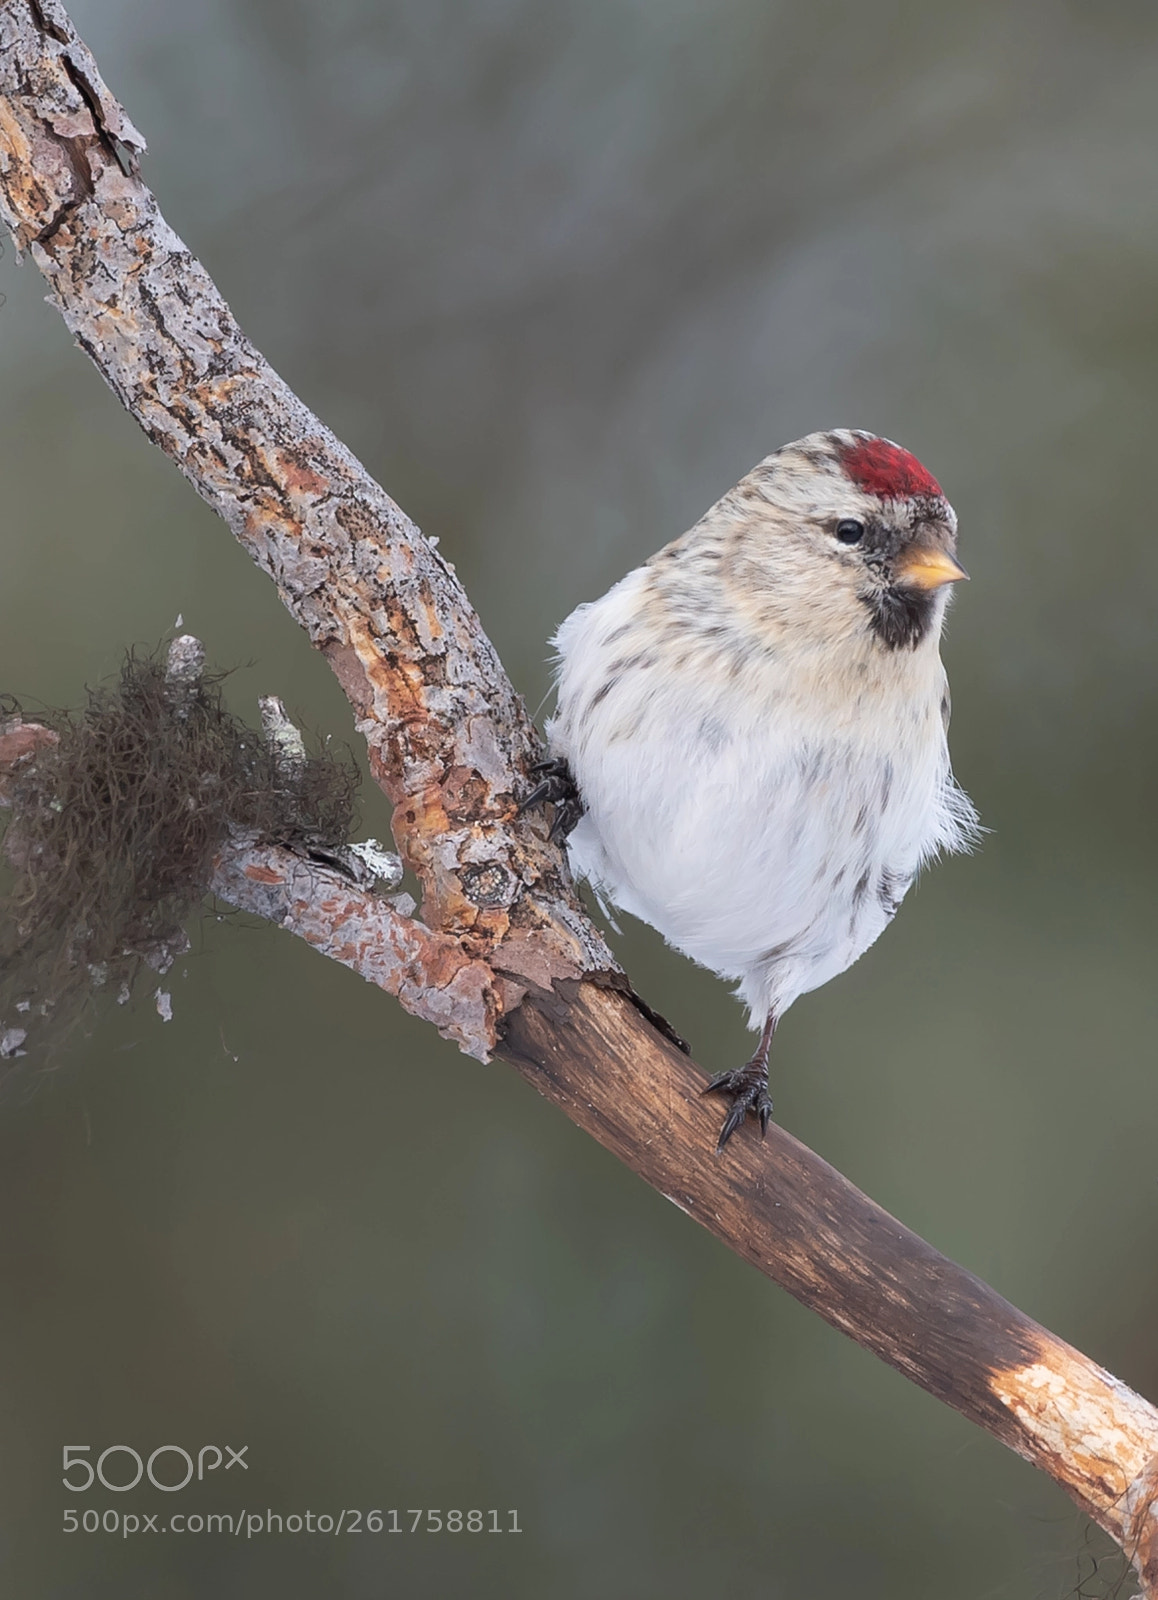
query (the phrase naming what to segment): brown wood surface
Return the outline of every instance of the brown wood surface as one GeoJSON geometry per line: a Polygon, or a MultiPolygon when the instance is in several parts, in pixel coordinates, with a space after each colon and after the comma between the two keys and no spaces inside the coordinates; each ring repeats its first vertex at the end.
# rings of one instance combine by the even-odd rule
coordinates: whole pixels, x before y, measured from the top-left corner
{"type": "Polygon", "coordinates": [[[980,1280],[944,1256],[869,1199],[831,1166],[773,1122],[763,1143],[750,1125],[716,1156],[717,1109],[701,1096],[705,1079],[696,1065],[650,1028],[623,994],[586,982],[568,986],[564,1005],[527,1001],[509,1020],[499,1053],[570,1117],[699,1223],[826,1320],[1057,1479],[1082,1507],[1126,1547],[1155,1536],[1145,1485],[1158,1464],[1158,1412],[1096,1364],[1029,1318],[980,1280]]]}

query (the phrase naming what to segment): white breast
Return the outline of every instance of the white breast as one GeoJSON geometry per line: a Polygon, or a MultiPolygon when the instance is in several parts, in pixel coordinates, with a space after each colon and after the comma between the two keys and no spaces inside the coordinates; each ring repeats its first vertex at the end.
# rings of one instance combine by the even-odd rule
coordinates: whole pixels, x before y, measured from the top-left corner
{"type": "Polygon", "coordinates": [[[765,657],[737,667],[717,650],[691,645],[677,669],[670,650],[656,651],[648,613],[649,568],[631,573],[601,600],[577,609],[558,630],[559,708],[548,729],[553,751],[567,758],[588,810],[568,841],[571,865],[612,903],[655,927],[679,950],[738,985],[755,1024],[848,967],[882,932],[921,863],[940,849],[960,848],[974,819],[971,806],[952,781],[941,708],[945,680],[934,641],[897,690],[855,680],[839,686],[807,681],[783,660],[765,657]]]}

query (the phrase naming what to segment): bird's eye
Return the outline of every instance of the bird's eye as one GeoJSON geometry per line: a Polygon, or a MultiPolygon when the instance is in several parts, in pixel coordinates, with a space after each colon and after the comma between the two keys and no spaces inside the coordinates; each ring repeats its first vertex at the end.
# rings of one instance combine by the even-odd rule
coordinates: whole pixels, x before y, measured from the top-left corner
{"type": "Polygon", "coordinates": [[[859,519],[847,518],[839,521],[836,526],[835,533],[840,543],[847,545],[855,545],[863,538],[865,531],[865,526],[859,519]]]}

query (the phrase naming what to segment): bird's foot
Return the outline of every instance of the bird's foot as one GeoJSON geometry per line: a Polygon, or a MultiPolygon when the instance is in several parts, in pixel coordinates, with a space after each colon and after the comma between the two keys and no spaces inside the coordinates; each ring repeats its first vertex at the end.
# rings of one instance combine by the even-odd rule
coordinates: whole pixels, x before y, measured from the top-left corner
{"type": "Polygon", "coordinates": [[[729,1139],[750,1112],[759,1119],[762,1138],[765,1134],[773,1107],[768,1092],[768,1074],[767,1061],[758,1054],[741,1068],[721,1073],[711,1080],[701,1093],[706,1094],[717,1093],[730,1100],[731,1105],[723,1124],[717,1146],[717,1154],[722,1153],[729,1139]]]}
{"type": "Polygon", "coordinates": [[[571,833],[586,809],[567,761],[563,758],[552,758],[536,763],[531,770],[534,775],[542,774],[541,782],[518,805],[519,816],[533,806],[545,802],[551,803],[555,809],[549,833],[551,841],[563,840],[571,833]]]}

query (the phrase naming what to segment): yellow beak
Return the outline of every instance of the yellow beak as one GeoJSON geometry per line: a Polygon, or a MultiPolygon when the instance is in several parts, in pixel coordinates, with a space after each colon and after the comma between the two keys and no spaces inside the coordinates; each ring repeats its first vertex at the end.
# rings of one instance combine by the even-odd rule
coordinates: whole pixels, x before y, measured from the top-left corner
{"type": "Polygon", "coordinates": [[[968,575],[960,564],[946,552],[935,549],[917,547],[912,549],[896,570],[898,579],[905,583],[924,590],[930,590],[945,584],[968,579],[968,575]]]}

